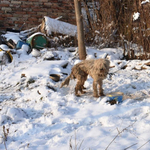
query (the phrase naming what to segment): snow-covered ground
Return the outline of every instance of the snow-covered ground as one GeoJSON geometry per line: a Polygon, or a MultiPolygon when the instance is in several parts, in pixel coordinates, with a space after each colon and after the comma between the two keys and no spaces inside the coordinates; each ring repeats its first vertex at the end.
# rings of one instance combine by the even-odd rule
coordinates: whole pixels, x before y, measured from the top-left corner
{"type": "Polygon", "coordinates": [[[134,150],[138,149],[145,150],[149,150],[150,146],[150,138],[149,134],[150,130],[150,100],[149,96],[150,88],[150,67],[145,64],[150,61],[129,60],[131,61],[122,60],[122,50],[109,48],[98,50],[95,48],[87,47],[87,59],[94,58],[104,58],[107,54],[107,58],[111,61],[111,66],[110,73],[104,81],[103,87],[105,95],[112,92],[124,92],[123,103],[112,105],[106,103],[107,97],[94,98],[92,95],[92,78],[88,76],[88,80],[84,83],[88,93],[77,98],[74,94],[75,81],[73,79],[68,87],[59,88],[61,83],[71,71],[71,66],[80,61],[76,52],[76,48],[72,47],[73,48],[44,49],[40,51],[40,57],[34,57],[33,53],[28,55],[23,49],[17,51],[17,54],[13,54],[13,62],[6,65],[1,66],[0,81],[0,150],[73,150],[126,150],[124,149],[134,150]],[[60,74],[60,82],[55,82],[50,78],[50,74],[60,74]],[[55,58],[57,60],[48,60],[51,58],[55,58]]]}

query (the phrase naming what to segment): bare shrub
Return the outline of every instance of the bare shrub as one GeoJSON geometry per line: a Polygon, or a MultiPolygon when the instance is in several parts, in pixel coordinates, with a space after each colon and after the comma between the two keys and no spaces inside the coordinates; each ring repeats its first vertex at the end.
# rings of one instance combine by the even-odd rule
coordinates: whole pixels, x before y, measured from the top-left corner
{"type": "Polygon", "coordinates": [[[150,57],[150,20],[149,16],[150,4],[148,3],[142,4],[141,1],[137,0],[104,0],[106,1],[100,0],[92,0],[87,2],[86,0],[82,0],[83,2],[83,6],[86,13],[85,21],[86,33],[85,38],[86,36],[86,42],[90,45],[96,45],[100,48],[107,47],[111,47],[122,46],[124,50],[124,54],[125,58],[130,59],[149,59],[150,57]],[[133,14],[139,12],[140,16],[136,19],[133,19],[133,14]]]}
{"type": "Polygon", "coordinates": [[[96,1],[92,0],[92,2],[91,3],[87,3],[86,0],[83,0],[83,6],[86,12],[87,16],[87,18],[85,22],[86,29],[87,31],[85,36],[86,38],[86,42],[91,44],[94,45],[98,45],[99,48],[108,47],[113,47],[116,42],[116,33],[117,31],[115,27],[116,26],[112,14],[113,14],[115,9],[113,5],[111,0],[101,1],[103,0],[98,0],[96,1]]]}

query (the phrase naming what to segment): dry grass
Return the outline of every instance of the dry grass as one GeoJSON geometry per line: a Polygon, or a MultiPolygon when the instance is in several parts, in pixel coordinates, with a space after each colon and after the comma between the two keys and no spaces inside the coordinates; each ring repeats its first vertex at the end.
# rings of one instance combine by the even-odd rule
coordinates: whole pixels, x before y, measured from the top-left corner
{"type": "MultiPolygon", "coordinates": [[[[73,137],[70,138],[69,143],[69,150],[82,150],[82,145],[84,140],[77,142],[76,132],[75,131],[74,139],[71,138],[73,137]]],[[[133,126],[136,122],[137,121],[134,122],[128,126],[124,128],[120,131],[119,128],[116,128],[118,132],[116,136],[113,138],[105,149],[105,150],[112,149],[110,148],[111,144],[113,144],[118,137],[124,132],[129,132],[131,126],[132,128],[133,126]]],[[[150,142],[150,140],[149,140],[144,143],[139,147],[136,149],[138,150],[142,149],[144,146],[150,142]]],[[[127,150],[134,146],[138,144],[139,143],[135,143],[131,145],[130,145],[123,149],[126,150],[127,150]]],[[[92,150],[90,147],[89,150],[92,150]]]]}
{"type": "Polygon", "coordinates": [[[7,148],[6,143],[9,132],[9,129],[5,129],[5,126],[3,126],[3,136],[2,136],[5,148],[5,150],[7,150],[7,148]]]}
{"type": "Polygon", "coordinates": [[[76,131],[75,133],[74,140],[73,142],[72,137],[70,138],[69,145],[69,150],[81,150],[82,145],[84,140],[80,141],[82,142],[77,142],[76,131]]]}

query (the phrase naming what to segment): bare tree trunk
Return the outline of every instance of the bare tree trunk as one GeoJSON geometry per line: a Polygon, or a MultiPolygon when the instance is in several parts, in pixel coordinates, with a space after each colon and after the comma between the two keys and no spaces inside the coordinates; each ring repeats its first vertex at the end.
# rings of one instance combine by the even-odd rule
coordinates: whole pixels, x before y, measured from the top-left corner
{"type": "Polygon", "coordinates": [[[80,60],[85,60],[86,58],[86,51],[85,46],[84,35],[83,24],[81,12],[81,4],[80,0],[74,0],[75,11],[76,17],[77,28],[78,40],[78,51],[80,60]]]}

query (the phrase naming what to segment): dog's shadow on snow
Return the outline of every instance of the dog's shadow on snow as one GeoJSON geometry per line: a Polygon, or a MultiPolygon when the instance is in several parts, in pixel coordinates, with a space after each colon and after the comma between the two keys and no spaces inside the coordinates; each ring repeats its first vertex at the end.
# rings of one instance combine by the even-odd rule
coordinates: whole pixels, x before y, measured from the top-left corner
{"type": "MultiPolygon", "coordinates": [[[[70,80],[70,82],[68,86],[65,86],[61,88],[57,88],[57,91],[61,93],[61,95],[67,97],[67,99],[71,100],[69,99],[75,100],[75,101],[80,103],[81,102],[90,102],[95,101],[98,99],[94,97],[93,96],[93,80],[89,75],[87,80],[86,80],[84,85],[85,89],[83,91],[86,93],[82,94],[80,92],[80,96],[76,96],[75,93],[76,80],[70,80]]],[[[61,83],[61,82],[56,86],[60,87],[61,83]]],[[[108,92],[107,91],[106,92],[104,88],[104,94],[108,92]]]]}

